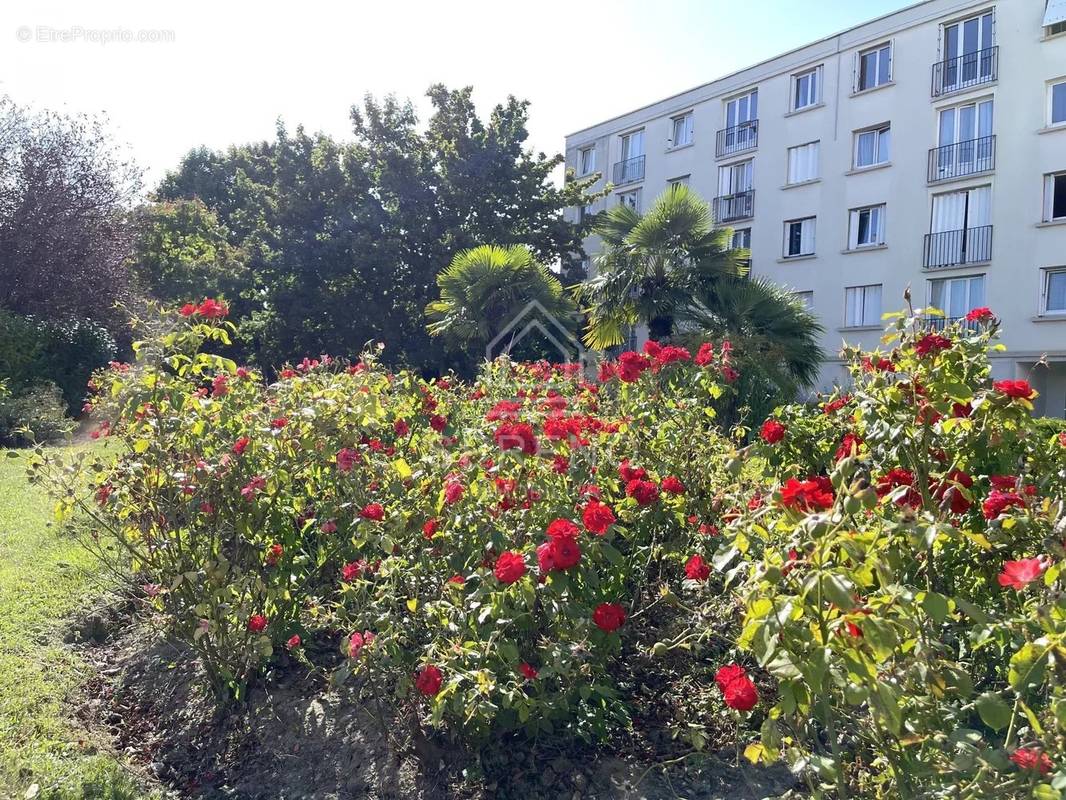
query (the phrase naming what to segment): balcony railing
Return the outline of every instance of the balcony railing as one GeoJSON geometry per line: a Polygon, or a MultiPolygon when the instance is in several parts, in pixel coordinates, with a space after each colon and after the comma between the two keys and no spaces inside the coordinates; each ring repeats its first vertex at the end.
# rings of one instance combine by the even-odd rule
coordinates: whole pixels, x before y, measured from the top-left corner
{"type": "Polygon", "coordinates": [[[965,329],[972,331],[978,330],[981,326],[981,321],[968,321],[965,316],[951,317],[931,316],[922,317],[922,327],[930,332],[941,333],[947,328],[955,324],[959,324],[965,329]]]}
{"type": "Polygon", "coordinates": [[[954,143],[931,149],[929,153],[928,168],[928,182],[942,181],[995,170],[996,136],[992,135],[976,139],[954,143]]]}
{"type": "Polygon", "coordinates": [[[937,97],[997,80],[998,76],[998,45],[982,50],[968,53],[943,61],[935,63],[932,68],[932,96],[937,97]]]}
{"type": "Polygon", "coordinates": [[[715,220],[719,223],[724,223],[749,218],[754,215],[754,189],[738,193],[716,197],[714,201],[715,220]]]}
{"type": "Polygon", "coordinates": [[[927,269],[933,269],[991,261],[993,225],[984,226],[929,234],[925,235],[923,266],[927,269]]]}
{"type": "Polygon", "coordinates": [[[758,120],[751,120],[717,131],[717,137],[716,156],[719,158],[753,149],[758,146],[758,120]]]}
{"type": "Polygon", "coordinates": [[[613,169],[613,182],[617,185],[643,180],[645,173],[645,156],[642,155],[615,163],[613,169]]]}

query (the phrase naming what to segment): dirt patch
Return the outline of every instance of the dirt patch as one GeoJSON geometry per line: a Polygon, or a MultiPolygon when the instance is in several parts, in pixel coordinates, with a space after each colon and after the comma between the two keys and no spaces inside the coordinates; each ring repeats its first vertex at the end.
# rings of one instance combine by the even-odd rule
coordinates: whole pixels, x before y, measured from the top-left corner
{"type": "MultiPolygon", "coordinates": [[[[798,786],[787,770],[735,766],[733,753],[702,755],[663,765],[668,755],[652,758],[611,748],[556,747],[515,738],[475,753],[436,738],[428,739],[383,712],[384,706],[358,697],[354,688],[333,689],[322,673],[312,673],[296,660],[283,660],[240,707],[221,710],[205,690],[195,657],[186,649],[165,639],[151,619],[129,617],[118,631],[110,618],[107,637],[85,636],[87,655],[97,667],[79,713],[90,726],[105,730],[128,759],[183,798],[238,798],[250,800],[336,799],[486,800],[490,798],[590,800],[675,798],[743,800],[783,796],[798,786]]],[[[331,656],[325,652],[313,654],[315,664],[331,656]]]]}

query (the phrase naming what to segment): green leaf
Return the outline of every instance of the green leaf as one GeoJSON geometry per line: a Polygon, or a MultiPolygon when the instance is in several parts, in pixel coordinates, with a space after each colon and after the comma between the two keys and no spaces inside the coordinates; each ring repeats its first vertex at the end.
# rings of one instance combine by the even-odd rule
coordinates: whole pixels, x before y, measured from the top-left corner
{"type": "Polygon", "coordinates": [[[1009,725],[1012,714],[1012,709],[997,693],[987,692],[977,697],[976,704],[977,710],[983,722],[990,727],[998,731],[1009,725]]]}
{"type": "Polygon", "coordinates": [[[950,612],[949,604],[947,598],[940,594],[935,592],[930,591],[925,593],[921,601],[922,608],[929,617],[939,624],[944,622],[950,612]]]}
{"type": "Polygon", "coordinates": [[[1046,659],[1042,648],[1033,643],[1028,643],[1011,657],[1008,678],[1012,688],[1020,692],[1031,686],[1042,683],[1046,669],[1046,659]]]}

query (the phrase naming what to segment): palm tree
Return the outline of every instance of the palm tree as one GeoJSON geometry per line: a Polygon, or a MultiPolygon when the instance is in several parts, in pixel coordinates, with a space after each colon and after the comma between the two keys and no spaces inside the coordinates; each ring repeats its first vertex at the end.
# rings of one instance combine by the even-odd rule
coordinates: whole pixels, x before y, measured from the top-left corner
{"type": "Polygon", "coordinates": [[[653,339],[668,338],[673,332],[675,317],[689,302],[698,287],[721,280],[744,277],[747,270],[747,251],[731,249],[731,230],[716,228],[708,205],[686,186],[675,186],[658,198],[644,217],[626,205],[614,206],[599,219],[593,231],[601,237],[604,248],[595,261],[596,275],[576,287],[576,295],[585,304],[589,320],[584,342],[591,348],[603,349],[623,343],[625,328],[642,322],[648,324],[653,339]]]}
{"type": "Polygon", "coordinates": [[[491,342],[534,301],[540,305],[542,312],[567,328],[573,329],[576,305],[566,293],[559,279],[545,266],[539,263],[528,248],[520,245],[510,246],[484,245],[459,252],[437,278],[441,299],[429,303],[424,311],[430,321],[426,328],[431,335],[444,337],[459,350],[485,346],[491,342]]]}
{"type": "Polygon", "coordinates": [[[824,330],[816,318],[788,292],[767,281],[747,278],[750,252],[731,248],[732,229],[716,228],[709,205],[685,186],[675,186],[659,197],[644,217],[626,206],[613,207],[595,227],[603,242],[595,277],[573,290],[587,307],[588,327],[584,338],[587,345],[601,350],[624,341],[624,327],[646,322],[652,339],[674,337],[691,340],[728,337],[759,372],[785,395],[814,384],[823,355],[818,341],[824,330]]]}

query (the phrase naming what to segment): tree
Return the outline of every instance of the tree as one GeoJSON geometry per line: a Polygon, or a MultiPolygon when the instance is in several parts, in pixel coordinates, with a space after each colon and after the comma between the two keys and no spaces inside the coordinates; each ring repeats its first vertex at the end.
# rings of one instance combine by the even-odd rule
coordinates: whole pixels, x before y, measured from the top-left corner
{"type": "Polygon", "coordinates": [[[646,323],[653,339],[675,336],[684,339],[730,338],[746,360],[753,392],[789,395],[814,384],[823,355],[818,342],[823,328],[811,313],[786,291],[765,280],[747,278],[749,251],[731,248],[732,230],[716,227],[708,205],[685,186],[674,187],[659,198],[644,217],[624,205],[610,209],[596,225],[605,247],[597,261],[598,275],[574,290],[588,305],[587,345],[600,349],[622,343],[625,326],[646,323]]]}
{"type": "Polygon", "coordinates": [[[0,306],[17,313],[49,319],[86,318],[106,323],[114,332],[123,317],[113,307],[129,295],[128,257],[133,235],[129,209],[140,188],[140,172],[109,139],[100,120],[52,113],[33,113],[14,104],[9,98],[0,98],[0,287],[0,306]]]}
{"type": "Polygon", "coordinates": [[[230,234],[219,221],[217,215],[199,199],[147,204],[137,210],[137,231],[131,263],[135,277],[154,297],[172,303],[205,296],[235,298],[248,288],[247,254],[240,248],[230,244],[230,234]]]}
{"type": "Polygon", "coordinates": [[[742,278],[746,271],[746,251],[731,249],[731,230],[716,228],[708,205],[686,187],[677,185],[660,196],[644,217],[625,204],[612,207],[596,221],[595,232],[602,238],[603,250],[596,259],[596,275],[576,288],[577,295],[586,303],[589,320],[585,338],[586,344],[596,349],[604,349],[624,342],[626,327],[646,323],[653,339],[669,338],[674,332],[675,318],[690,304],[695,291],[718,282],[742,278]]]}
{"type": "Polygon", "coordinates": [[[423,323],[424,308],[436,298],[436,273],[459,252],[486,242],[527,245],[538,262],[553,263],[579,258],[586,227],[566,221],[562,210],[589,202],[591,179],[569,180],[559,187],[553,177],[563,157],[533,153],[526,145],[528,104],[512,98],[495,108],[486,121],[477,116],[470,88],[454,91],[435,85],[428,92],[434,111],[423,128],[411,104],[388,97],[380,102],[369,96],[351,114],[355,140],[346,143],[321,134],[309,135],[299,128],[291,135],[280,124],[275,140],[218,152],[196,149],[158,187],[161,200],[199,199],[216,215],[232,246],[246,254],[251,279],[250,302],[243,328],[257,360],[267,367],[311,352],[356,353],[371,339],[386,342],[386,359],[434,372],[452,365],[442,339],[430,336],[423,323]]]}
{"type": "MultiPolygon", "coordinates": [[[[459,252],[437,279],[441,298],[428,304],[425,315],[432,321],[426,327],[431,335],[442,337],[454,347],[478,359],[489,345],[534,302],[538,304],[537,316],[546,314],[565,328],[572,328],[576,306],[566,293],[559,279],[545,266],[537,262],[529,248],[519,245],[510,246],[484,245],[459,252]]],[[[548,353],[549,357],[558,358],[558,353],[548,353]]]]}

